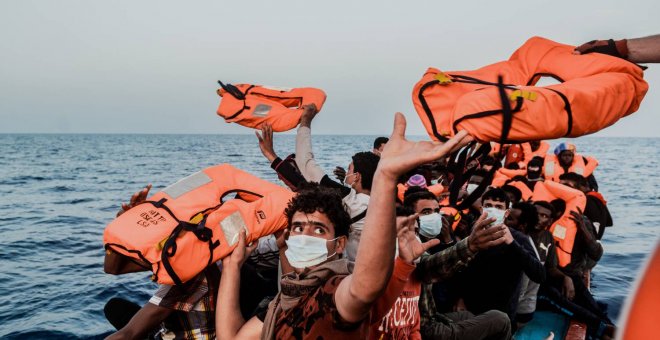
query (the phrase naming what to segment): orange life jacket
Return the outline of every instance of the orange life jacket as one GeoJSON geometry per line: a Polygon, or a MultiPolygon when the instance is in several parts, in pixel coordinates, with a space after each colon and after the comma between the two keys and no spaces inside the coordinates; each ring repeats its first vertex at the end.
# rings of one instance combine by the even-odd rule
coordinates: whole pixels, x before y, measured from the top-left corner
{"type": "Polygon", "coordinates": [[[511,55],[509,60],[489,65],[474,71],[458,71],[444,72],[430,67],[414,88],[412,97],[415,108],[431,138],[438,140],[445,140],[460,130],[466,130],[480,142],[495,141],[501,143],[511,143],[563,137],[576,137],[596,132],[615,123],[619,119],[637,110],[648,88],[641,67],[623,59],[597,53],[573,55],[574,47],[557,43],[540,37],[533,37],[511,55]],[[557,85],[538,87],[533,86],[542,76],[551,76],[563,82],[557,85]]]}
{"type": "MultiPolygon", "coordinates": [[[[445,188],[440,184],[438,183],[427,187],[426,189],[430,192],[436,196],[436,198],[440,198],[440,196],[443,192],[445,188]]],[[[397,197],[402,203],[404,200],[405,192],[407,191],[409,187],[405,184],[400,183],[398,184],[397,185],[397,197]]]]}
{"type": "Polygon", "coordinates": [[[530,143],[525,143],[521,144],[523,149],[524,159],[525,164],[527,164],[532,158],[537,157],[545,158],[550,146],[548,142],[542,141],[541,140],[539,148],[535,151],[532,151],[530,143]]]}
{"type": "Polygon", "coordinates": [[[322,107],[327,96],[322,90],[314,88],[276,88],[259,85],[241,84],[233,85],[220,82],[221,88],[216,91],[222,99],[216,113],[223,117],[227,123],[237,123],[244,126],[254,128],[260,128],[261,124],[268,123],[272,125],[273,131],[278,132],[291,130],[297,126],[303,112],[303,106],[309,104],[315,104],[319,111],[322,107]]]}
{"type": "Polygon", "coordinates": [[[522,162],[524,158],[522,146],[519,144],[512,144],[508,146],[506,156],[505,155],[504,162],[505,166],[511,163],[517,163],[522,162]]]}
{"type": "Polygon", "coordinates": [[[564,214],[551,226],[550,230],[557,244],[557,253],[559,265],[563,268],[571,262],[571,256],[577,232],[577,227],[571,217],[570,211],[584,211],[586,204],[586,196],[580,191],[558,183],[550,181],[536,182],[531,199],[534,201],[543,201],[550,202],[555,199],[562,199],[566,204],[566,208],[564,214]]]}
{"type": "Polygon", "coordinates": [[[501,187],[505,185],[505,182],[517,176],[525,176],[527,172],[523,169],[511,169],[501,168],[496,171],[491,184],[494,187],[501,187]]]}
{"type": "MultiPolygon", "coordinates": [[[[569,171],[586,177],[590,176],[598,165],[598,161],[592,157],[586,157],[588,162],[585,164],[583,156],[576,153],[573,158],[573,162],[569,168],[569,171]]],[[[564,169],[560,164],[557,156],[553,154],[548,154],[545,159],[544,163],[543,174],[545,179],[558,182],[561,175],[564,174],[564,169]]]]}
{"type": "Polygon", "coordinates": [[[633,287],[636,287],[628,297],[622,315],[622,319],[624,323],[619,330],[617,338],[625,340],[643,340],[653,338],[658,335],[658,326],[660,323],[660,290],[660,242],[658,242],[646,265],[639,272],[637,280],[633,287]]]}
{"type": "Polygon", "coordinates": [[[182,179],[150,197],[147,201],[132,208],[109,223],[104,232],[104,246],[121,254],[151,264],[154,280],[162,284],[180,284],[192,278],[209,265],[231,253],[238,239],[238,233],[245,228],[247,232],[247,243],[287,227],[287,222],[283,212],[293,193],[284,188],[256,177],[227,164],[207,168],[182,179]],[[231,194],[236,194],[236,198],[223,202],[231,194]]]}

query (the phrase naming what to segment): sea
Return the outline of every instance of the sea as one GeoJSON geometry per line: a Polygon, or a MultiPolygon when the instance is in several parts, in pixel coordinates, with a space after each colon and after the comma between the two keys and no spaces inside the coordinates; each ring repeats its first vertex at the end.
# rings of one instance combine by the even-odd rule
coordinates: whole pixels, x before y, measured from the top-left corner
{"type": "MultiPolygon", "coordinates": [[[[122,202],[127,202],[132,194],[151,182],[155,192],[183,177],[209,166],[221,163],[229,163],[265,179],[278,182],[276,175],[260,152],[255,136],[251,135],[35,134],[0,134],[0,339],[101,339],[114,331],[103,315],[104,304],[112,297],[122,297],[143,305],[157,288],[145,272],[115,276],[103,273],[103,230],[112,221],[122,202]]],[[[642,263],[658,241],[660,234],[660,138],[609,138],[583,137],[572,141],[580,153],[596,157],[600,163],[595,175],[614,219],[614,227],[607,229],[603,239],[604,255],[593,271],[592,291],[597,299],[607,304],[610,317],[616,321],[642,263]]],[[[314,135],[314,155],[328,173],[337,165],[346,167],[355,152],[369,150],[375,136],[314,135]]],[[[294,135],[275,135],[275,149],[281,157],[294,151],[294,135]]]]}

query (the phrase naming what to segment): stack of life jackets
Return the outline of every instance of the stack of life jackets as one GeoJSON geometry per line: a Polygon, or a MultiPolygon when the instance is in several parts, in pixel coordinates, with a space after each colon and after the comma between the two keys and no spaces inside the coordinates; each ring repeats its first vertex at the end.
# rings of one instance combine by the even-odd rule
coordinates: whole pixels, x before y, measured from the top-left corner
{"type": "Polygon", "coordinates": [[[636,111],[648,89],[642,70],[639,66],[626,60],[598,53],[573,55],[574,47],[535,36],[513,53],[509,60],[489,65],[474,71],[443,72],[430,67],[413,89],[412,97],[415,108],[431,138],[443,141],[460,130],[466,130],[480,142],[495,141],[503,144],[566,137],[576,137],[596,132],[615,123],[619,119],[636,111]],[[555,77],[561,84],[535,88],[536,82],[543,76],[555,77]]]}
{"type": "Polygon", "coordinates": [[[314,88],[278,88],[259,85],[243,84],[232,85],[219,82],[221,88],[216,91],[222,99],[217,110],[218,115],[224,118],[227,123],[237,123],[243,126],[258,129],[265,123],[270,124],[275,132],[281,132],[291,130],[298,125],[302,114],[304,105],[315,104],[317,109],[321,109],[327,96],[322,90],[314,88]]]}
{"type": "Polygon", "coordinates": [[[285,228],[288,224],[283,211],[293,195],[289,190],[258,178],[227,164],[210,167],[180,180],[153,195],[146,201],[130,209],[108,224],[104,232],[104,247],[120,254],[151,265],[154,281],[163,284],[181,284],[203,271],[207,266],[223,258],[233,251],[241,231],[246,230],[248,243],[285,228]],[[224,201],[235,193],[235,198],[224,201]]]}

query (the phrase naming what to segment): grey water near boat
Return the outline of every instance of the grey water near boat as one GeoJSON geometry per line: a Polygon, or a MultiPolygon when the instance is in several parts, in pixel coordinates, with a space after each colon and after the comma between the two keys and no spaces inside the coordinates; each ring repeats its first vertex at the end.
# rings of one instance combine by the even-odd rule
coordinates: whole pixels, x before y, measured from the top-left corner
{"type": "MultiPolygon", "coordinates": [[[[146,302],[156,287],[145,273],[114,276],[102,273],[103,251],[102,236],[105,225],[112,220],[121,203],[149,182],[154,184],[154,192],[178,179],[210,165],[227,162],[268,180],[279,181],[262,156],[253,135],[160,135],[2,134],[0,141],[0,338],[101,338],[113,330],[101,311],[106,301],[115,296],[127,298],[141,304],[146,302]]],[[[615,226],[606,230],[603,242],[605,254],[593,272],[592,289],[596,297],[609,305],[609,316],[616,319],[635,279],[639,267],[660,236],[660,176],[660,139],[644,138],[607,138],[585,137],[573,141],[580,153],[594,156],[601,162],[595,174],[612,213],[615,226]]],[[[353,153],[370,149],[374,136],[335,136],[314,136],[315,155],[328,173],[337,165],[347,166],[353,153]]],[[[276,135],[276,149],[282,157],[293,151],[294,136],[276,135]]]]}

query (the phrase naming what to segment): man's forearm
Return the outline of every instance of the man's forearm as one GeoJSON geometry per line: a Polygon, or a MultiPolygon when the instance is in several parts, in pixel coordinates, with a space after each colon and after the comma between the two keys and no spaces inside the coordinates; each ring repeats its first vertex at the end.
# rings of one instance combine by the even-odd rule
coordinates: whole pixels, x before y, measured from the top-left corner
{"type": "Polygon", "coordinates": [[[419,264],[417,265],[416,274],[421,281],[425,283],[430,283],[444,280],[452,276],[458,271],[466,266],[468,262],[472,259],[474,255],[468,248],[468,238],[465,238],[454,245],[444,250],[433,255],[422,257],[419,264]]]}
{"type": "Polygon", "coordinates": [[[360,239],[365,240],[359,244],[351,288],[351,293],[364,298],[367,302],[374,301],[383,291],[388,281],[392,271],[395,252],[395,240],[396,236],[395,225],[395,197],[396,179],[391,178],[377,169],[374,178],[364,228],[360,239]]]}
{"type": "Polygon", "coordinates": [[[660,62],[660,34],[641,38],[631,39],[627,39],[628,55],[628,60],[639,63],[656,63],[660,62]]]}
{"type": "Polygon", "coordinates": [[[245,322],[241,314],[239,301],[240,281],[240,267],[234,264],[223,267],[218,293],[216,308],[216,330],[218,339],[233,339],[245,322]]]}
{"type": "Polygon", "coordinates": [[[325,174],[318,164],[316,162],[312,151],[311,136],[311,130],[309,125],[303,126],[301,121],[301,126],[298,128],[296,136],[296,163],[300,171],[307,181],[319,183],[325,174]]]}

